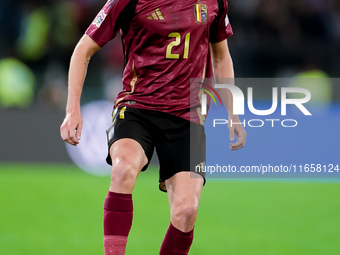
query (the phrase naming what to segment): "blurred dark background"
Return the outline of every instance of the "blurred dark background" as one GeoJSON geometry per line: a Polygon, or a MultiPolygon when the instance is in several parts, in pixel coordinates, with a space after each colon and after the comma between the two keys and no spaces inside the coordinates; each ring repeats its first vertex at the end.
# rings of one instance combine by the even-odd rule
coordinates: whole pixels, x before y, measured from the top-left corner
{"type": "Polygon", "coordinates": [[[340,1],[336,0],[244,0],[242,1],[230,1],[229,15],[235,34],[235,36],[230,40],[235,66],[236,73],[238,77],[282,77],[313,68],[322,70],[332,77],[339,77],[340,52],[339,48],[340,32],[340,1]]]}
{"type": "MultiPolygon", "coordinates": [[[[13,155],[6,148],[15,141],[19,146],[28,134],[25,130],[35,130],[40,121],[51,132],[49,137],[31,137],[31,140],[37,140],[42,144],[61,144],[58,128],[63,118],[67,94],[67,73],[71,54],[76,44],[105,2],[93,0],[42,0],[18,1],[0,0],[0,22],[1,26],[0,47],[0,155],[4,152],[13,155]],[[14,137],[8,137],[9,129],[14,137]],[[35,119],[34,124],[26,119],[35,119]],[[51,121],[42,121],[48,117],[51,121]]],[[[305,73],[305,77],[339,77],[340,71],[340,0],[229,0],[229,18],[235,34],[229,40],[229,46],[234,62],[236,77],[294,77],[305,73]]],[[[84,88],[82,103],[103,99],[113,100],[121,88],[121,77],[123,69],[123,57],[120,36],[118,36],[92,58],[84,88]]],[[[340,98],[339,88],[333,88],[333,101],[340,98]]],[[[42,148],[45,154],[52,154],[47,150],[42,148]]],[[[63,153],[59,158],[65,158],[63,153]]],[[[24,158],[33,158],[28,155],[24,158]]]]}

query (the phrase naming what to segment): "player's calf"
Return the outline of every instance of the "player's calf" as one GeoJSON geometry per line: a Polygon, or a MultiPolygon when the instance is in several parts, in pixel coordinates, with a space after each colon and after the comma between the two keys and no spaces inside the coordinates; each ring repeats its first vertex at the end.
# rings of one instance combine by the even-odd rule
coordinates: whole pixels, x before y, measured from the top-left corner
{"type": "Polygon", "coordinates": [[[197,217],[198,207],[198,200],[192,197],[192,199],[186,198],[188,199],[174,199],[171,209],[171,222],[167,231],[160,250],[160,255],[187,255],[190,249],[193,239],[194,225],[197,217]]]}
{"type": "Polygon", "coordinates": [[[120,139],[112,144],[110,148],[110,156],[112,160],[112,167],[110,191],[109,191],[104,204],[104,245],[105,255],[124,255],[127,242],[127,238],[131,228],[132,223],[133,211],[132,193],[138,174],[142,168],[147,162],[144,152],[140,145],[135,141],[131,139],[120,139]]]}
{"type": "Polygon", "coordinates": [[[174,227],[171,222],[166,233],[160,249],[160,255],[187,255],[190,249],[193,239],[193,234],[194,230],[192,228],[192,230],[188,232],[184,232],[174,227]]]}
{"type": "Polygon", "coordinates": [[[105,255],[124,255],[127,241],[127,238],[131,228],[133,215],[133,209],[132,194],[124,194],[112,192],[109,191],[104,204],[104,245],[105,255]]]}

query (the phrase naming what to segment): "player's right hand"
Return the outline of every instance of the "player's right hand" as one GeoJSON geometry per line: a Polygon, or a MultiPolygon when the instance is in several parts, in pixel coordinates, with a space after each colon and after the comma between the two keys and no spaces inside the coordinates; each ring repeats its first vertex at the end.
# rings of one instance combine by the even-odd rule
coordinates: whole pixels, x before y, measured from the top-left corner
{"type": "Polygon", "coordinates": [[[238,150],[244,147],[246,140],[247,134],[239,119],[237,115],[233,115],[235,116],[230,117],[228,121],[228,126],[230,133],[230,135],[229,136],[231,141],[234,141],[235,137],[235,134],[237,137],[237,141],[234,143],[230,143],[229,145],[229,149],[234,150],[238,150]],[[236,123],[238,124],[231,125],[229,124],[232,123],[236,123]]]}
{"type": "Polygon", "coordinates": [[[68,113],[70,114],[66,114],[65,118],[60,128],[60,134],[62,139],[68,143],[74,146],[75,146],[80,143],[79,142],[81,138],[81,134],[83,122],[82,117],[80,113],[68,113]]]}

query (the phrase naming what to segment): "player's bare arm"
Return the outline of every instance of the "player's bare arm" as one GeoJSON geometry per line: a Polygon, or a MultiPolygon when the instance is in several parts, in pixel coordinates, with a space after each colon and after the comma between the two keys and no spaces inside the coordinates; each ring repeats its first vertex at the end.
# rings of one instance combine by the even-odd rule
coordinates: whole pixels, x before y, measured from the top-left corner
{"type": "Polygon", "coordinates": [[[75,49],[71,58],[68,81],[68,97],[66,111],[66,116],[60,128],[60,132],[62,139],[70,144],[75,146],[78,144],[81,137],[81,133],[83,121],[82,119],[80,107],[80,101],[82,89],[86,75],[87,71],[88,64],[93,54],[99,50],[100,46],[91,39],[88,35],[84,35],[80,40],[75,48],[75,49]]]}
{"type": "MultiPolygon", "coordinates": [[[[234,73],[233,64],[229,51],[227,41],[226,40],[216,43],[211,43],[212,58],[215,78],[217,83],[224,84],[226,81],[226,77],[232,81],[234,77],[234,73]]],[[[234,141],[236,135],[238,140],[234,143],[230,143],[229,149],[233,150],[237,150],[243,148],[245,144],[247,134],[242,125],[243,124],[233,124],[231,127],[230,123],[240,123],[238,115],[233,115],[233,98],[231,92],[227,89],[219,89],[222,98],[227,110],[229,118],[228,125],[230,133],[229,137],[231,141],[234,141]]]]}

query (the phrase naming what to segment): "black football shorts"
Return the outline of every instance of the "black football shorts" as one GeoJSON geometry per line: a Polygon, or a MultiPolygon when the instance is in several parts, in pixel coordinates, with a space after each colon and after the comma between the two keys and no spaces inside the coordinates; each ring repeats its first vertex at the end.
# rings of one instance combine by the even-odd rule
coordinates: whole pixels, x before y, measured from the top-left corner
{"type": "MultiPolygon", "coordinates": [[[[159,173],[159,188],[163,191],[167,191],[164,182],[175,174],[182,171],[195,171],[195,166],[204,164],[206,159],[206,139],[204,126],[194,123],[174,115],[157,111],[127,107],[120,107],[114,111],[112,125],[107,131],[108,144],[108,148],[116,141],[123,138],[129,138],[138,142],[142,147],[148,159],[148,163],[143,167],[142,171],[146,170],[151,159],[155,147],[158,157],[160,166],[159,173]]],[[[112,163],[110,155],[108,154],[106,161],[112,166],[112,163]]],[[[204,179],[205,184],[205,173],[198,172],[204,179]]]]}

